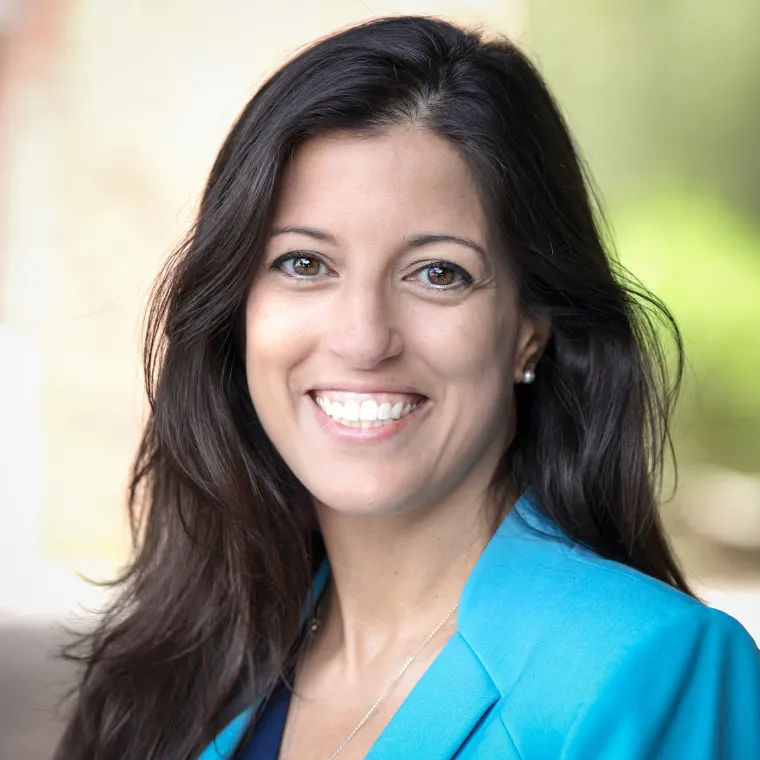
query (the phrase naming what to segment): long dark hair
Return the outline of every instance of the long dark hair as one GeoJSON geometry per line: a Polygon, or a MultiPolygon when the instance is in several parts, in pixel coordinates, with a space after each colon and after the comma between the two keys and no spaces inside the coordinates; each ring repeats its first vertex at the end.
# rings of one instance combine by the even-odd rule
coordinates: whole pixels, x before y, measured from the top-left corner
{"type": "Polygon", "coordinates": [[[664,456],[669,450],[668,421],[681,374],[682,350],[679,331],[664,306],[623,271],[605,250],[597,215],[579,158],[557,107],[533,65],[506,39],[490,39],[431,18],[405,17],[372,21],[319,41],[275,73],[249,102],[226,139],[211,172],[194,229],[159,277],[148,314],[145,366],[151,413],[133,470],[129,500],[135,549],[129,568],[115,584],[119,594],[99,623],[67,651],[83,665],[72,717],[57,754],[58,760],[193,759],[228,719],[270,689],[291,665],[299,644],[299,609],[308,595],[313,570],[323,553],[308,497],[263,432],[249,396],[243,362],[242,311],[269,226],[283,168],[301,140],[331,130],[377,131],[394,124],[412,124],[451,139],[471,167],[519,290],[522,307],[550,319],[553,331],[531,386],[517,386],[518,430],[494,477],[493,492],[532,490],[541,506],[573,539],[608,557],[690,593],[658,522],[657,501],[664,456]],[[672,361],[660,343],[664,334],[671,335],[672,361]]]}

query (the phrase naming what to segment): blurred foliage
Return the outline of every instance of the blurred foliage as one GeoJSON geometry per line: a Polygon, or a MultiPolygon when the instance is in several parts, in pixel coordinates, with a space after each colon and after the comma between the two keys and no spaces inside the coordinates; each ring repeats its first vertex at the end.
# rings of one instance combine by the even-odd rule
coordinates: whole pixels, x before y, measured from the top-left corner
{"type": "Polygon", "coordinates": [[[760,472],[760,119],[760,2],[756,0],[704,0],[581,0],[562,4],[546,0],[530,0],[528,50],[557,96],[604,199],[621,260],[671,308],[683,331],[688,363],[676,435],[679,458],[694,462],[713,463],[750,472],[760,472]]]}
{"type": "Polygon", "coordinates": [[[606,197],[612,201],[649,191],[652,184],[675,177],[691,185],[716,190],[733,205],[756,219],[760,214],[760,2],[753,0],[581,0],[563,4],[548,0],[529,0],[528,50],[554,90],[606,197]]]}
{"type": "Polygon", "coordinates": [[[691,460],[720,464],[748,471],[760,472],[760,297],[760,232],[719,199],[693,196],[671,189],[624,208],[615,213],[615,229],[621,262],[669,306],[683,332],[688,365],[686,369],[676,440],[680,454],[691,460]]]}

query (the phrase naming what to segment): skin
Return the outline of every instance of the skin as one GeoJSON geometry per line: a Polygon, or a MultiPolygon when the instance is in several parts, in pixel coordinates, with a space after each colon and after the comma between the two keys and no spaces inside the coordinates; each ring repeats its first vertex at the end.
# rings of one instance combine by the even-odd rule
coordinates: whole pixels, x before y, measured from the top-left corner
{"type": "MultiPolygon", "coordinates": [[[[392,679],[400,666],[457,601],[465,581],[490,536],[492,518],[484,499],[493,471],[513,433],[515,384],[537,361],[550,329],[544,322],[520,312],[515,291],[501,259],[468,166],[451,142],[420,128],[396,127],[374,136],[339,133],[311,138],[300,147],[287,169],[262,267],[255,277],[246,306],[246,361],[249,390],[263,427],[291,469],[312,495],[333,571],[320,614],[322,623],[298,674],[299,707],[295,720],[289,719],[290,757],[328,758],[392,679]],[[356,382],[377,389],[409,387],[429,399],[397,435],[378,441],[345,441],[326,431],[309,391],[315,388],[340,390],[356,382]],[[448,240],[411,246],[408,241],[422,234],[448,235],[474,242],[480,250],[448,240]],[[297,265],[280,257],[294,252],[309,259],[297,265]],[[318,229],[320,236],[282,229],[294,227],[318,229]],[[429,268],[445,261],[443,271],[429,268]]],[[[363,757],[405,697],[456,628],[454,616],[414,662],[374,716],[341,753],[342,760],[363,757]]]]}

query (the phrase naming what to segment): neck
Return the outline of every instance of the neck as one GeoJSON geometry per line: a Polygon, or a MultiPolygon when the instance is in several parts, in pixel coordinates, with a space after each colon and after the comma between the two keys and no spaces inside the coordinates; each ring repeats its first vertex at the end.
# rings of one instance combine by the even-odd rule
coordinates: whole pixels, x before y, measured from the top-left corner
{"type": "Polygon", "coordinates": [[[322,611],[324,635],[354,664],[373,658],[380,652],[425,636],[458,601],[464,584],[490,537],[491,520],[484,505],[459,502],[458,504],[390,516],[358,516],[341,514],[322,505],[317,505],[317,512],[331,567],[331,577],[322,611]]]}

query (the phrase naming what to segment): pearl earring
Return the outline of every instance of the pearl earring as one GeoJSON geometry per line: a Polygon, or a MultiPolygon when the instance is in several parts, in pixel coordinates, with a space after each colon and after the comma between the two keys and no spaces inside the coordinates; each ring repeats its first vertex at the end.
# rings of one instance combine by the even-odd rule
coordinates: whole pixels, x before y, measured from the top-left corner
{"type": "Polygon", "coordinates": [[[532,383],[535,379],[535,373],[531,370],[526,370],[522,376],[522,382],[526,384],[532,383]]]}

